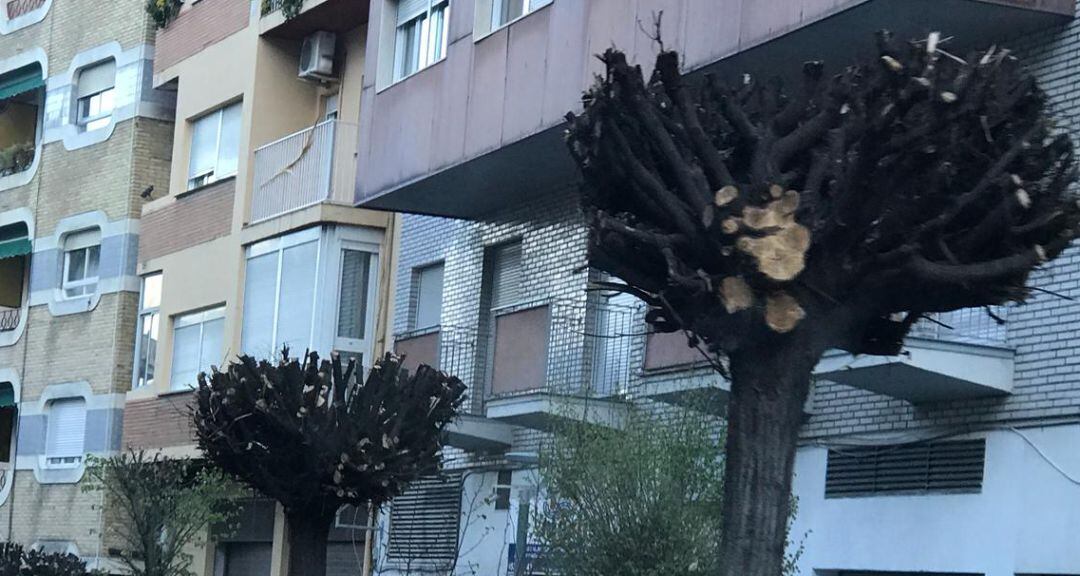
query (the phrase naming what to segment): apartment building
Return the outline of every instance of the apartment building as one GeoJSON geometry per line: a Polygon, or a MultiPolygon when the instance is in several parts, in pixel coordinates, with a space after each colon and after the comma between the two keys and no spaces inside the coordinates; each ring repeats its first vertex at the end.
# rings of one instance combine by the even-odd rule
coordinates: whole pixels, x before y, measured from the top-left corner
{"type": "Polygon", "coordinates": [[[119,449],[124,403],[134,354],[133,323],[140,289],[135,265],[144,189],[167,190],[174,99],[152,88],[153,29],[140,0],[118,0],[96,4],[93,10],[69,0],[6,0],[0,3],[0,538],[43,550],[75,553],[93,567],[111,571],[118,566],[110,554],[108,503],[98,494],[81,493],[78,483],[84,474],[85,454],[107,455],[119,449]]]}
{"type": "MultiPolygon", "coordinates": [[[[286,20],[279,3],[242,0],[205,0],[184,3],[178,15],[155,35],[156,47],[151,86],[176,97],[174,127],[169,144],[172,160],[166,181],[141,208],[143,237],[133,258],[141,292],[128,329],[135,337],[134,365],[126,386],[123,446],[161,450],[169,456],[197,456],[188,409],[197,373],[225,363],[241,352],[269,359],[287,345],[293,357],[310,348],[325,356],[334,350],[367,366],[387,347],[397,216],[353,207],[368,11],[365,3],[348,0],[307,0],[298,14],[286,20]]],[[[245,507],[239,531],[224,538],[211,533],[211,544],[199,552],[195,567],[200,573],[236,576],[282,574],[284,518],[272,502],[254,501],[245,507]]],[[[366,520],[344,514],[332,536],[329,574],[356,574],[366,520]]]]}
{"type": "MultiPolygon", "coordinates": [[[[591,56],[616,45],[648,72],[657,48],[642,30],[663,9],[662,39],[682,54],[684,70],[732,79],[744,74],[794,76],[806,60],[823,59],[833,71],[872,51],[873,33],[885,27],[905,38],[942,30],[952,53],[1004,43],[1018,48],[1046,86],[1066,129],[1074,130],[1075,47],[1080,36],[1073,0],[804,0],[777,2],[742,0],[372,0],[363,87],[356,201],[362,206],[403,213],[393,320],[394,345],[414,362],[437,364],[470,385],[468,413],[450,430],[447,473],[417,485],[382,514],[377,555],[379,573],[513,574],[539,552],[527,528],[528,507],[537,505],[536,445],[560,418],[573,417],[615,427],[630,409],[693,406],[722,417],[727,389],[680,336],[647,335],[640,306],[624,296],[586,292],[587,283],[600,275],[588,267],[585,224],[579,206],[580,178],[562,142],[563,114],[580,108],[580,95],[603,66],[591,56]]],[[[932,574],[1080,574],[1080,551],[1071,543],[1080,520],[1080,455],[1070,448],[1080,440],[1080,370],[1074,369],[1076,301],[1040,293],[1027,305],[998,309],[1003,325],[978,310],[962,310],[916,326],[901,357],[853,358],[831,353],[820,364],[797,459],[795,494],[800,502],[791,540],[804,548],[799,574],[832,576],[932,574]]],[[[1078,259],[1071,251],[1035,280],[1051,292],[1075,297],[1078,259]]]]}

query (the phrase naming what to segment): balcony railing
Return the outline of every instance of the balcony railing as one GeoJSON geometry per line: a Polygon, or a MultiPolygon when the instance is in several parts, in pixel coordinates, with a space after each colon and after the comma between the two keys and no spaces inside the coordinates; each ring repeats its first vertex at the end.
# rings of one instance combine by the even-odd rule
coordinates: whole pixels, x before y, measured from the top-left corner
{"type": "Polygon", "coordinates": [[[573,396],[609,396],[623,393],[628,389],[633,373],[634,352],[643,340],[642,335],[640,307],[561,300],[554,300],[516,306],[496,312],[493,337],[489,341],[489,369],[485,370],[487,395],[494,397],[533,392],[539,390],[573,396]]]}
{"type": "Polygon", "coordinates": [[[13,19],[33,11],[44,5],[45,0],[6,0],[6,9],[8,20],[13,19]]]}
{"type": "Polygon", "coordinates": [[[20,318],[20,309],[0,309],[0,332],[15,330],[18,327],[20,318]]]}
{"type": "MultiPolygon", "coordinates": [[[[712,370],[709,364],[698,351],[685,349],[685,336],[678,334],[650,334],[644,319],[644,306],[589,303],[559,300],[544,300],[495,311],[492,330],[480,330],[470,327],[450,326],[399,337],[399,348],[428,351],[431,347],[420,342],[425,339],[437,338],[437,358],[424,358],[423,362],[436,363],[442,371],[455,375],[468,385],[470,397],[463,409],[469,413],[483,415],[485,400],[541,391],[570,396],[607,397],[638,393],[650,378],[668,378],[671,371],[712,370]]],[[[909,336],[952,342],[1002,346],[1006,344],[1006,327],[980,309],[966,309],[934,316],[937,322],[924,320],[915,325],[909,336]]],[[[994,315],[1004,320],[1007,316],[1007,308],[994,308],[994,315]]]]}
{"type": "Polygon", "coordinates": [[[932,320],[926,319],[921,320],[913,326],[909,336],[942,341],[993,346],[1002,346],[1007,344],[1007,329],[1008,307],[994,307],[990,310],[1000,321],[995,319],[982,308],[968,308],[932,315],[932,320]]]}
{"type": "Polygon", "coordinates": [[[358,128],[357,124],[333,120],[328,120],[259,148],[255,151],[254,174],[254,187],[250,222],[255,223],[323,202],[352,203],[357,148],[358,128]]]}

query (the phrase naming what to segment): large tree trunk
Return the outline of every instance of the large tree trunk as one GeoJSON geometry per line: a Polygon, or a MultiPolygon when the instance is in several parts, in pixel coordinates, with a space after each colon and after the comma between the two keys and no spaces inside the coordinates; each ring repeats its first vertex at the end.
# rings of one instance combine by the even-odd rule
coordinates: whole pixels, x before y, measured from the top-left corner
{"type": "Polygon", "coordinates": [[[288,576],[326,576],[326,565],[327,543],[333,516],[327,516],[306,510],[299,511],[286,511],[286,517],[288,533],[288,576]]]}
{"type": "Polygon", "coordinates": [[[813,369],[820,355],[814,346],[797,338],[786,338],[775,347],[745,350],[731,357],[732,394],[728,409],[722,539],[722,576],[781,576],[791,505],[792,474],[799,427],[813,369]]]}

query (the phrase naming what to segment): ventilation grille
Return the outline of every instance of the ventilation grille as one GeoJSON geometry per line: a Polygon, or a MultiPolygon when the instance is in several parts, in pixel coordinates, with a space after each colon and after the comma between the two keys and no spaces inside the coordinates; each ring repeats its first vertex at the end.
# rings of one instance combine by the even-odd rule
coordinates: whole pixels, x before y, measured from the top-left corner
{"type": "Polygon", "coordinates": [[[830,450],[828,456],[825,494],[827,498],[895,494],[955,492],[977,492],[981,490],[985,457],[985,440],[943,442],[926,444],[830,450]]]}
{"type": "Polygon", "coordinates": [[[392,501],[387,556],[391,560],[410,561],[451,561],[457,557],[457,550],[460,510],[461,475],[423,477],[413,482],[402,495],[392,501]]]}

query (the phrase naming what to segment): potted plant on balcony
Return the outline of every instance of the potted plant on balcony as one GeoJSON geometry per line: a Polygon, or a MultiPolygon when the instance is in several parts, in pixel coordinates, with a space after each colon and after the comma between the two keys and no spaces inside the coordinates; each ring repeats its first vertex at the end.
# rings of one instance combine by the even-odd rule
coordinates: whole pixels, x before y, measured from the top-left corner
{"type": "Polygon", "coordinates": [[[150,14],[158,28],[165,28],[171,20],[175,18],[179,13],[182,4],[182,0],[148,0],[144,9],[150,14]]]}

